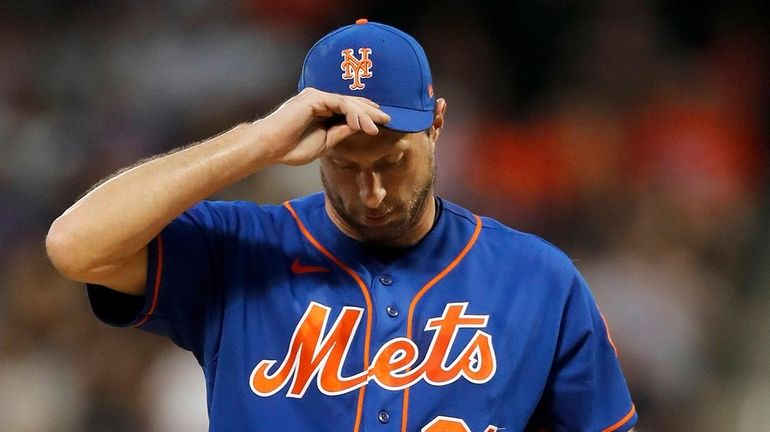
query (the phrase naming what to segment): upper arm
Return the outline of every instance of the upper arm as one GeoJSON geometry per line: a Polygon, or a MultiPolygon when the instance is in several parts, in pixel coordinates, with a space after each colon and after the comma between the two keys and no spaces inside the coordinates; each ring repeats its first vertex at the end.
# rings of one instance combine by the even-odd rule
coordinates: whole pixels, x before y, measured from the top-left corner
{"type": "Polygon", "coordinates": [[[543,418],[557,430],[600,430],[625,431],[635,424],[637,416],[613,344],[609,338],[609,332],[590,291],[580,275],[576,271],[562,315],[562,322],[553,365],[539,409],[543,418]]]}
{"type": "Polygon", "coordinates": [[[216,350],[223,297],[228,284],[224,275],[229,259],[241,243],[237,229],[249,224],[241,219],[239,212],[232,205],[203,202],[186,211],[166,226],[137,257],[133,257],[129,264],[110,275],[105,274],[98,283],[89,285],[89,298],[95,314],[105,322],[115,325],[136,327],[171,338],[180,347],[193,351],[202,362],[210,358],[216,350]],[[139,286],[145,294],[136,300],[110,292],[102,287],[108,287],[124,293],[139,286]],[[117,276],[131,273],[130,277],[117,276]]]}

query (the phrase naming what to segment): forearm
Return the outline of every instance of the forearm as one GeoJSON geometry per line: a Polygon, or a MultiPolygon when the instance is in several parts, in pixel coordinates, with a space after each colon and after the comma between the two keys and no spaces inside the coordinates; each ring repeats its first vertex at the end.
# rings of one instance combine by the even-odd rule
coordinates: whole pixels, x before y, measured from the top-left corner
{"type": "Polygon", "coordinates": [[[47,242],[50,257],[59,270],[75,279],[88,280],[89,274],[108,273],[121,265],[145,247],[170,221],[200,200],[262,168],[269,163],[269,155],[260,151],[258,140],[254,138],[257,125],[243,124],[204,142],[136,166],[104,182],[92,190],[68,209],[52,224],[47,242]]]}
{"type": "Polygon", "coordinates": [[[148,161],[111,178],[92,190],[54,221],[46,239],[47,252],[54,266],[64,275],[75,280],[105,285],[123,292],[137,295],[143,293],[147,266],[147,244],[172,220],[197,202],[217,191],[271,164],[303,165],[311,162],[342,140],[360,131],[372,135],[379,133],[376,124],[386,124],[390,118],[373,103],[363,98],[336,95],[306,88],[268,116],[254,123],[240,125],[218,136],[186,149],[148,161]],[[321,121],[336,114],[343,115],[346,123],[326,125],[321,121]]]}

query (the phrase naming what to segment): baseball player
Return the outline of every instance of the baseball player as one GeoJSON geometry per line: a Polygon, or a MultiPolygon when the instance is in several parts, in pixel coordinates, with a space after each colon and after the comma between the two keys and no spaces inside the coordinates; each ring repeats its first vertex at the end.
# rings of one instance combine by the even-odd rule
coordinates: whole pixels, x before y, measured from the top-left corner
{"type": "Polygon", "coordinates": [[[132,167],[95,188],[52,223],[46,242],[50,259],[65,276],[85,282],[95,315],[109,324],[135,327],[166,336],[195,355],[205,374],[211,431],[410,431],[433,432],[556,431],[629,431],[637,418],[609,333],[588,287],[567,256],[536,236],[521,233],[434,195],[434,150],[443,126],[446,102],[434,97],[427,57],[415,39],[395,28],[363,19],[325,35],[308,52],[299,82],[300,93],[257,122],[241,124],[209,140],[132,167]],[[223,188],[272,164],[303,165],[319,158],[324,191],[276,205],[201,200],[223,188]]]}

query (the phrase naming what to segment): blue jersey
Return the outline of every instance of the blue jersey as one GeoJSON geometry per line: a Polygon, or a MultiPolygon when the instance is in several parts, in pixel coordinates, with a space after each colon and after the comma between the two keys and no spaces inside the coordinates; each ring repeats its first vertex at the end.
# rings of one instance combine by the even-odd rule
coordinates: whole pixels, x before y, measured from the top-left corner
{"type": "Polygon", "coordinates": [[[605,323],[586,284],[567,256],[538,237],[515,231],[491,219],[477,216],[450,202],[439,200],[438,217],[431,231],[415,246],[400,250],[375,248],[349,238],[336,227],[326,213],[321,192],[274,207],[245,202],[201,202],[170,223],[150,245],[146,295],[132,299],[102,287],[89,286],[89,296],[96,315],[113,325],[130,325],[168,337],[195,355],[205,374],[211,431],[418,431],[422,432],[567,431],[628,431],[636,421],[636,414],[605,323]]]}

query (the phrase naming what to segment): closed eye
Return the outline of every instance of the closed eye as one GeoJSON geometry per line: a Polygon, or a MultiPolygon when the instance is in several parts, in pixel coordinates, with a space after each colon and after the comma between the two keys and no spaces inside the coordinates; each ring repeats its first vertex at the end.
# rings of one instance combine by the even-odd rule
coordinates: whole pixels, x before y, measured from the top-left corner
{"type": "Polygon", "coordinates": [[[353,170],[357,169],[357,164],[346,161],[337,159],[332,159],[332,164],[333,164],[335,168],[342,170],[353,170]]]}

